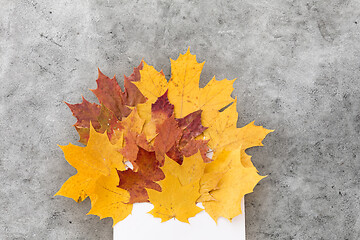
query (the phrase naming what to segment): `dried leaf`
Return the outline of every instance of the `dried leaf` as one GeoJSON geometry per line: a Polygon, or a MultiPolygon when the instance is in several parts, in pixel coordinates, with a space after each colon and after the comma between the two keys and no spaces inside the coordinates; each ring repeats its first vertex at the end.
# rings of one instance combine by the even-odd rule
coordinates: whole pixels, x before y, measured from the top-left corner
{"type": "Polygon", "coordinates": [[[98,116],[100,113],[100,106],[97,104],[88,102],[83,96],[82,98],[83,102],[79,104],[72,104],[66,103],[72,112],[74,117],[76,117],[77,121],[74,125],[80,136],[80,138],[79,142],[86,144],[88,140],[89,136],[89,132],[90,122],[91,121],[94,127],[94,128],[98,129],[100,128],[100,124],[98,121],[98,116]]]}
{"type": "Polygon", "coordinates": [[[123,120],[122,123],[124,127],[124,131],[127,132],[129,131],[134,132],[141,133],[144,125],[144,120],[141,118],[140,117],[138,113],[137,108],[135,108],[128,117],[123,120]]]}
{"type": "Polygon", "coordinates": [[[225,217],[231,221],[237,215],[241,214],[241,201],[244,195],[252,192],[257,183],[264,177],[259,175],[254,167],[245,168],[242,164],[240,159],[241,153],[240,148],[230,152],[224,152],[221,154],[205,168],[205,172],[209,173],[213,171],[218,172],[220,171],[217,169],[228,169],[223,175],[217,185],[216,189],[212,190],[209,192],[215,200],[207,201],[202,202],[206,212],[216,221],[220,217],[225,217]]]}
{"type": "Polygon", "coordinates": [[[154,150],[152,146],[148,143],[144,134],[140,134],[129,131],[125,136],[124,138],[125,142],[125,144],[124,148],[120,150],[125,159],[131,162],[133,166],[133,170],[136,171],[138,170],[138,167],[136,163],[136,158],[137,160],[139,148],[143,148],[145,150],[149,152],[153,152],[154,150]]]}
{"type": "Polygon", "coordinates": [[[89,137],[89,131],[90,121],[91,121],[95,130],[102,133],[108,131],[109,138],[115,143],[118,137],[114,135],[114,139],[111,138],[115,130],[121,129],[121,123],[119,123],[122,118],[128,116],[132,110],[126,106],[135,106],[138,104],[145,103],[146,99],[139,90],[133,83],[140,81],[140,71],[143,67],[142,62],[140,64],[129,77],[124,76],[124,87],[125,91],[123,93],[115,78],[111,79],[106,76],[99,70],[99,76],[97,80],[98,88],[94,90],[92,90],[102,104],[100,109],[99,104],[90,103],[83,98],[83,102],[79,104],[67,104],[77,119],[76,125],[74,125],[80,136],[80,142],[86,145],[89,137]]]}
{"type": "Polygon", "coordinates": [[[162,168],[165,174],[165,179],[159,182],[159,183],[163,191],[160,192],[148,189],[149,200],[155,207],[149,212],[155,217],[161,218],[163,223],[173,218],[175,218],[182,222],[189,223],[188,218],[192,217],[203,210],[195,204],[197,199],[200,197],[199,190],[199,180],[205,167],[200,154],[197,154],[192,157],[184,159],[184,164],[181,166],[175,162],[167,158],[163,167],[162,168]]]}
{"type": "Polygon", "coordinates": [[[229,80],[225,79],[218,81],[213,77],[204,88],[200,89],[200,95],[198,104],[198,108],[203,110],[202,118],[206,118],[214,112],[217,112],[225,107],[235,100],[231,97],[231,94],[234,89],[233,84],[235,80],[229,80]]]}
{"type": "Polygon", "coordinates": [[[174,112],[174,105],[171,104],[168,99],[167,94],[168,92],[166,91],[162,96],[158,98],[154,104],[153,103],[151,109],[151,113],[152,121],[156,124],[154,125],[159,125],[163,123],[164,121],[172,116],[174,112]]]}
{"type": "Polygon", "coordinates": [[[185,157],[183,162],[181,166],[176,162],[171,160],[170,158],[166,157],[164,169],[165,169],[170,172],[176,177],[177,177],[182,185],[185,185],[199,181],[203,175],[204,174],[205,164],[200,153],[199,152],[189,157],[185,157]]]}
{"type": "Polygon", "coordinates": [[[206,155],[209,149],[207,146],[208,140],[196,140],[194,139],[207,129],[201,123],[201,116],[202,110],[198,110],[197,112],[191,113],[185,117],[180,119],[177,119],[178,125],[182,132],[181,136],[174,146],[167,152],[168,156],[180,164],[182,164],[183,156],[189,157],[194,154],[200,150],[201,154],[203,158],[204,162],[210,162],[211,160],[206,155]]]}
{"type": "Polygon", "coordinates": [[[173,118],[175,117],[173,116],[164,121],[161,125],[158,125],[156,129],[158,134],[155,139],[154,145],[154,149],[156,154],[156,157],[160,163],[161,167],[163,165],[164,161],[165,154],[175,145],[176,141],[178,141],[181,135],[181,131],[178,127],[177,121],[173,118]]]}
{"type": "Polygon", "coordinates": [[[77,174],[68,179],[56,195],[61,195],[73,199],[78,202],[82,201],[89,195],[93,194],[94,188],[98,179],[102,176],[109,176],[112,168],[125,169],[125,166],[123,162],[123,157],[119,152],[119,150],[122,146],[122,141],[115,145],[111,144],[106,134],[97,133],[91,125],[90,128],[90,138],[86,147],[81,147],[71,144],[64,146],[60,146],[64,153],[66,159],[73,167],[77,169],[77,174]]]}
{"type": "Polygon", "coordinates": [[[125,147],[122,149],[120,151],[126,159],[132,163],[136,172],[138,167],[135,161],[138,154],[138,148],[139,146],[151,152],[151,147],[147,144],[146,137],[141,133],[144,125],[144,120],[140,118],[137,112],[137,107],[131,113],[122,123],[124,127],[124,130],[125,147]]]}
{"type": "Polygon", "coordinates": [[[127,190],[130,194],[130,198],[129,203],[142,202],[148,202],[148,195],[145,188],[152,189],[157,191],[161,191],[161,187],[154,181],[159,181],[165,178],[164,174],[160,168],[159,162],[156,159],[154,152],[149,152],[139,147],[138,155],[135,162],[138,167],[138,171],[136,172],[129,168],[129,169],[122,171],[118,171],[120,181],[119,182],[118,187],[127,190]]]}
{"type": "Polygon", "coordinates": [[[116,169],[112,167],[110,176],[102,176],[98,179],[93,192],[97,194],[90,194],[91,203],[92,207],[88,214],[97,215],[102,219],[110,216],[113,220],[113,226],[120,221],[126,218],[131,213],[133,205],[128,203],[130,198],[129,192],[123,189],[116,187],[119,181],[116,169]]]}
{"type": "Polygon", "coordinates": [[[100,128],[95,128],[96,131],[102,133],[107,132],[107,134],[111,142],[114,143],[118,141],[121,136],[121,132],[123,131],[124,127],[121,121],[119,121],[113,112],[108,109],[103,105],[101,105],[101,109],[100,113],[98,117],[98,121],[100,125],[100,128]]]}
{"type": "Polygon", "coordinates": [[[211,149],[215,152],[221,152],[224,150],[231,151],[236,149],[241,146],[241,161],[245,167],[253,167],[250,156],[245,153],[245,150],[251,147],[258,146],[263,146],[262,141],[268,133],[273,132],[273,130],[269,130],[262,127],[254,125],[254,121],[242,128],[237,128],[236,125],[238,114],[236,110],[236,100],[234,103],[222,112],[218,112],[213,114],[212,118],[203,118],[204,125],[209,127],[204,133],[204,134],[209,141],[209,145],[211,149]]]}
{"type": "Polygon", "coordinates": [[[190,54],[190,50],[188,50],[184,55],[180,54],[177,60],[171,60],[171,71],[172,75],[168,85],[169,93],[169,99],[171,103],[175,105],[175,118],[181,118],[195,111],[199,110],[197,102],[198,102],[200,90],[199,85],[200,76],[204,63],[197,63],[195,55],[190,54]]]}
{"type": "Polygon", "coordinates": [[[124,76],[124,93],[122,94],[125,105],[130,106],[135,106],[138,104],[144,103],[146,102],[146,98],[145,97],[139,90],[134,83],[135,82],[139,82],[141,77],[140,72],[143,68],[143,62],[141,62],[139,66],[135,68],[134,69],[133,73],[128,77],[124,76]]]}
{"type": "Polygon", "coordinates": [[[140,74],[141,76],[140,81],[136,82],[133,82],[144,96],[148,99],[148,103],[150,104],[154,103],[157,99],[157,98],[161,96],[166,92],[167,88],[167,81],[162,71],[159,72],[155,70],[154,66],[149,66],[144,60],[143,62],[144,65],[142,70],[140,70],[140,74]]]}
{"type": "Polygon", "coordinates": [[[131,111],[125,104],[123,97],[123,92],[118,84],[115,75],[112,79],[103,74],[100,70],[98,70],[99,74],[97,81],[96,79],[97,85],[97,89],[91,90],[97,97],[100,103],[112,111],[119,120],[129,115],[131,111]]]}

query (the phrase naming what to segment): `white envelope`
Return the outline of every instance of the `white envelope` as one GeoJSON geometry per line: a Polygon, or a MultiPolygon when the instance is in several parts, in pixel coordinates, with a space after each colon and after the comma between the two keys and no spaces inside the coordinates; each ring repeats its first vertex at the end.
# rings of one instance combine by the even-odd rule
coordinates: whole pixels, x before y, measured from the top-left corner
{"type": "Polygon", "coordinates": [[[212,218],[204,211],[189,219],[190,224],[184,223],[174,219],[161,223],[161,219],[155,218],[150,214],[148,212],[154,207],[149,203],[142,203],[134,204],[132,214],[125,219],[114,226],[114,240],[152,240],[200,240],[204,239],[209,240],[245,240],[245,218],[244,197],[241,204],[242,214],[234,218],[231,222],[223,218],[219,218],[217,225],[212,218]]]}

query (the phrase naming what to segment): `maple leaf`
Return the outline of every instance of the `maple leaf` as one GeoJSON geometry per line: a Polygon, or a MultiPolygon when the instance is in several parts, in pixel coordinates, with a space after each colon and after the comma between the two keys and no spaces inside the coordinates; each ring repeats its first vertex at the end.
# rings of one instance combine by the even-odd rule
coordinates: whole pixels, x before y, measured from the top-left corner
{"type": "MultiPolygon", "coordinates": [[[[219,81],[214,78],[203,88],[199,89],[199,82],[200,76],[204,63],[197,63],[196,56],[191,54],[189,49],[184,55],[180,54],[177,60],[171,60],[171,69],[172,75],[168,84],[163,73],[156,70],[144,62],[144,67],[140,72],[141,76],[140,81],[134,83],[142,93],[149,100],[144,104],[138,104],[139,114],[145,121],[144,132],[150,142],[156,135],[154,124],[151,121],[150,115],[148,114],[152,104],[168,90],[170,102],[174,105],[174,113],[176,118],[181,118],[202,109],[201,117],[207,119],[211,119],[223,108],[230,104],[233,100],[231,93],[233,90],[233,83],[235,79],[230,81],[226,79],[219,81]]],[[[181,163],[181,159],[183,155],[188,156],[195,153],[200,150],[205,162],[210,160],[205,156],[208,150],[207,141],[196,139],[188,139],[185,137],[175,146],[168,152],[168,156],[181,163]]],[[[204,124],[207,127],[211,126],[204,124]]]]}
{"type": "Polygon", "coordinates": [[[122,146],[122,141],[114,145],[109,141],[107,134],[97,133],[94,128],[90,124],[90,137],[87,146],[81,147],[71,144],[64,146],[60,146],[64,153],[66,159],[70,165],[77,169],[77,173],[66,181],[61,188],[55,195],[61,195],[73,199],[78,202],[82,201],[93,192],[97,181],[102,176],[109,176],[112,168],[125,169],[125,165],[123,162],[123,157],[119,152],[119,150],[122,146]]]}
{"type": "Polygon", "coordinates": [[[196,182],[201,179],[204,173],[205,167],[207,165],[203,160],[201,155],[199,151],[197,153],[189,157],[185,157],[183,162],[180,166],[177,162],[173,161],[168,157],[165,158],[166,166],[164,167],[167,171],[171,172],[171,174],[178,178],[181,184],[184,185],[190,184],[196,182]]]}
{"type": "Polygon", "coordinates": [[[120,181],[119,182],[118,187],[127,190],[130,194],[130,198],[129,203],[142,202],[147,202],[149,197],[145,188],[152,189],[157,191],[161,191],[161,188],[159,184],[155,182],[164,179],[164,174],[160,167],[159,163],[156,159],[154,152],[149,152],[139,147],[138,155],[136,159],[135,163],[138,167],[137,173],[130,168],[123,171],[118,171],[120,181]]]}
{"type": "Polygon", "coordinates": [[[88,140],[89,136],[89,132],[90,122],[91,121],[93,125],[96,129],[100,128],[100,124],[98,121],[98,116],[100,113],[100,106],[97,104],[88,102],[83,96],[82,98],[82,103],[78,104],[70,104],[65,102],[72,112],[74,117],[76,117],[77,121],[74,125],[80,136],[80,138],[79,142],[86,144],[88,140]]]}
{"type": "Polygon", "coordinates": [[[202,110],[199,110],[180,119],[174,119],[173,113],[174,111],[174,106],[169,101],[167,97],[167,90],[162,96],[158,98],[154,104],[152,104],[151,114],[152,114],[151,122],[156,128],[156,132],[157,136],[155,138],[154,147],[157,158],[162,165],[165,153],[171,158],[180,164],[182,164],[183,156],[188,157],[195,154],[199,149],[205,162],[209,162],[211,160],[205,156],[208,150],[207,143],[208,141],[194,139],[207,129],[201,124],[201,114],[202,110]]]}
{"type": "Polygon", "coordinates": [[[205,173],[209,173],[213,172],[218,173],[224,170],[224,172],[220,180],[216,185],[216,189],[211,190],[209,193],[215,200],[205,201],[202,202],[206,212],[217,222],[218,217],[225,217],[231,221],[237,215],[241,214],[241,201],[244,195],[252,192],[257,183],[265,176],[259,176],[255,167],[244,167],[240,161],[241,152],[240,148],[230,152],[224,151],[212,162],[205,167],[205,173]]]}
{"type": "Polygon", "coordinates": [[[134,109],[131,113],[127,118],[123,119],[122,123],[124,127],[124,132],[129,131],[141,133],[143,128],[144,122],[145,121],[141,118],[140,117],[137,111],[137,108],[134,108],[134,109]]]}
{"type": "Polygon", "coordinates": [[[155,123],[155,125],[159,125],[163,123],[164,121],[172,116],[174,112],[174,105],[172,105],[169,101],[167,96],[168,92],[166,91],[163,95],[158,98],[154,104],[152,104],[151,111],[151,115],[152,119],[155,123]]]}
{"type": "Polygon", "coordinates": [[[147,99],[145,103],[137,105],[138,112],[141,118],[145,120],[144,128],[143,132],[144,132],[148,140],[151,141],[155,138],[156,134],[156,126],[152,119],[151,108],[152,110],[152,104],[156,102],[159,97],[163,96],[167,89],[167,81],[161,69],[161,72],[156,71],[154,67],[150,66],[144,61],[143,62],[144,65],[142,70],[139,71],[141,76],[140,81],[133,82],[137,87],[140,91],[147,99]]]}
{"type": "Polygon", "coordinates": [[[189,157],[194,154],[199,150],[200,150],[202,157],[206,163],[212,161],[206,155],[209,149],[207,146],[208,140],[195,140],[195,138],[205,131],[207,128],[201,125],[201,116],[202,110],[198,110],[198,111],[191,113],[183,118],[177,120],[179,128],[182,130],[182,134],[180,138],[176,143],[167,153],[167,155],[180,164],[182,164],[183,156],[189,157]]]}
{"type": "Polygon", "coordinates": [[[177,121],[175,120],[173,115],[169,118],[165,120],[162,124],[157,126],[157,132],[158,134],[155,139],[154,144],[154,148],[156,155],[156,157],[160,163],[161,167],[163,165],[165,157],[165,153],[167,153],[181,136],[181,131],[178,127],[177,121]]]}
{"type": "Polygon", "coordinates": [[[139,146],[149,151],[153,151],[152,150],[147,141],[145,136],[141,133],[144,125],[144,120],[140,118],[139,114],[137,112],[137,108],[134,108],[131,114],[121,122],[124,128],[123,130],[125,142],[125,146],[120,151],[126,159],[131,162],[136,172],[138,167],[135,161],[138,154],[139,146]]]}
{"type": "Polygon", "coordinates": [[[128,77],[124,76],[124,93],[122,94],[125,105],[130,106],[135,106],[138,104],[144,103],[146,102],[146,98],[145,97],[136,86],[133,82],[139,82],[141,77],[140,72],[143,68],[143,62],[141,61],[140,65],[134,69],[133,73],[128,77]]]}
{"type": "Polygon", "coordinates": [[[140,106],[139,114],[146,122],[150,121],[150,116],[147,114],[152,104],[168,90],[168,97],[170,102],[175,106],[174,110],[175,118],[182,118],[198,110],[202,110],[202,117],[209,118],[214,114],[235,100],[231,97],[231,93],[233,90],[233,84],[235,80],[228,80],[226,79],[219,81],[214,78],[203,88],[199,88],[199,84],[200,76],[204,63],[198,63],[196,60],[196,56],[191,54],[189,48],[185,54],[180,54],[177,60],[171,60],[171,79],[167,82],[163,73],[156,71],[154,67],[147,65],[144,61],[144,68],[140,71],[141,77],[140,81],[135,83],[135,84],[141,92],[148,100],[148,102],[140,106]]]}
{"type": "Polygon", "coordinates": [[[207,84],[205,87],[200,89],[200,93],[199,100],[196,104],[198,105],[198,108],[203,110],[202,118],[205,117],[205,118],[215,112],[219,111],[233,102],[235,100],[231,96],[231,94],[234,89],[233,84],[236,79],[230,80],[225,79],[221,80],[217,80],[214,76],[207,84]]]}
{"type": "Polygon", "coordinates": [[[199,98],[200,88],[199,90],[199,84],[200,76],[204,63],[197,63],[195,55],[190,54],[190,50],[188,50],[184,55],[180,54],[177,60],[171,60],[171,78],[168,85],[169,93],[169,101],[175,105],[175,115],[178,119],[196,111],[199,110],[198,105],[193,103],[199,98]]]}
{"type": "Polygon", "coordinates": [[[203,174],[200,180],[200,189],[199,191],[201,195],[197,201],[198,202],[200,202],[216,200],[211,194],[211,190],[212,191],[219,189],[218,185],[220,181],[224,175],[230,168],[230,163],[233,159],[230,157],[228,157],[230,152],[225,152],[225,151],[220,153],[216,152],[213,156],[213,158],[217,162],[212,162],[211,164],[207,164],[203,174]],[[216,159],[221,159],[219,160],[216,159]]]}
{"type": "Polygon", "coordinates": [[[77,169],[77,174],[69,178],[55,195],[61,195],[73,199],[79,203],[89,196],[91,200],[92,207],[88,214],[98,215],[101,219],[107,217],[112,217],[114,225],[128,216],[132,210],[132,204],[127,204],[131,195],[126,190],[117,188],[119,178],[117,173],[117,169],[124,170],[126,165],[123,162],[123,158],[119,151],[122,146],[122,138],[117,144],[112,144],[109,140],[106,133],[100,133],[96,132],[91,123],[90,128],[90,135],[88,143],[86,147],[81,147],[70,144],[66,146],[60,146],[64,152],[65,157],[70,164],[77,169]]]}
{"type": "Polygon", "coordinates": [[[180,54],[177,60],[171,60],[171,71],[172,75],[168,85],[170,102],[175,105],[175,117],[180,118],[198,110],[203,110],[202,114],[203,116],[219,110],[226,106],[233,101],[231,94],[233,90],[232,84],[235,80],[230,81],[226,79],[219,81],[214,78],[203,88],[199,89],[199,84],[200,76],[204,63],[198,63],[196,60],[196,56],[191,54],[189,48],[184,55],[180,54]]]}
{"type": "Polygon", "coordinates": [[[203,173],[205,174],[201,177],[200,184],[200,191],[199,189],[200,196],[197,200],[197,202],[201,202],[217,200],[209,193],[212,191],[218,189],[218,185],[221,179],[225,172],[226,171],[218,171],[220,170],[211,172],[203,173]]]}
{"type": "Polygon", "coordinates": [[[124,128],[123,123],[119,120],[117,118],[113,112],[108,109],[103,105],[101,105],[101,109],[100,113],[97,118],[100,125],[100,128],[95,128],[96,131],[102,133],[107,132],[110,141],[114,143],[118,141],[121,136],[120,135],[121,132],[124,128]]]}
{"type": "Polygon", "coordinates": [[[263,146],[262,141],[266,136],[269,133],[273,132],[273,130],[269,130],[262,127],[254,125],[254,121],[242,128],[238,128],[236,127],[238,116],[236,109],[236,99],[232,104],[222,112],[216,112],[212,113],[211,117],[204,117],[203,119],[204,125],[209,127],[204,133],[204,134],[209,141],[209,145],[211,149],[215,152],[220,152],[224,150],[231,151],[236,149],[241,146],[241,161],[245,167],[253,167],[250,156],[245,153],[245,150],[251,147],[259,146],[263,146]]]}
{"type": "Polygon", "coordinates": [[[169,102],[167,96],[167,91],[163,95],[157,98],[155,102],[151,104],[148,103],[136,105],[140,116],[144,121],[144,125],[143,132],[150,143],[152,142],[158,133],[156,132],[157,126],[161,125],[164,121],[173,115],[174,106],[169,102]]]}
{"type": "MultiPolygon", "coordinates": [[[[89,103],[83,96],[83,102],[79,104],[71,104],[67,103],[73,114],[77,118],[77,122],[74,125],[80,136],[80,142],[86,145],[89,137],[89,131],[90,121],[91,121],[95,130],[102,133],[108,130],[108,135],[111,140],[114,130],[119,130],[121,127],[121,123],[119,123],[122,119],[130,114],[131,110],[126,106],[135,106],[138,104],[145,103],[146,99],[139,90],[133,83],[140,80],[140,71],[143,67],[142,62],[140,64],[129,77],[124,76],[124,93],[121,89],[117,82],[115,77],[111,79],[105,75],[99,70],[99,76],[97,80],[98,88],[92,91],[98,98],[102,106],[94,103],[89,103]]],[[[116,142],[116,135],[115,138],[114,142],[116,142]]]]}
{"type": "Polygon", "coordinates": [[[112,168],[109,176],[104,175],[99,178],[94,188],[94,194],[90,194],[91,204],[91,209],[87,214],[97,215],[102,219],[110,216],[113,220],[113,227],[118,222],[124,220],[130,213],[131,215],[133,204],[128,204],[130,197],[129,192],[123,189],[116,187],[119,181],[119,177],[115,168],[112,168]]]}
{"type": "Polygon", "coordinates": [[[99,102],[112,111],[119,120],[129,115],[131,111],[125,104],[123,97],[123,93],[120,86],[118,84],[115,75],[112,79],[103,74],[99,68],[98,73],[99,73],[97,81],[97,89],[90,90],[95,94],[99,101],[99,102]]]}
{"type": "Polygon", "coordinates": [[[162,70],[159,73],[153,66],[149,66],[144,60],[143,62],[144,66],[143,67],[140,71],[140,81],[133,82],[144,96],[148,99],[147,103],[151,104],[153,103],[166,92],[167,88],[167,81],[162,70]]]}
{"type": "Polygon", "coordinates": [[[204,170],[205,164],[202,159],[200,154],[195,154],[194,156],[187,158],[185,156],[183,165],[179,165],[175,162],[167,158],[163,167],[162,168],[165,174],[165,179],[159,182],[159,183],[163,191],[160,192],[148,189],[149,200],[155,207],[149,212],[155,217],[161,218],[162,222],[175,218],[182,222],[189,223],[188,218],[192,217],[203,210],[202,208],[196,206],[195,202],[199,197],[199,184],[200,178],[204,170]]]}
{"type": "Polygon", "coordinates": [[[152,152],[154,151],[153,147],[148,143],[144,134],[140,134],[130,131],[128,131],[125,136],[124,138],[125,142],[125,144],[124,148],[119,151],[123,154],[123,155],[125,159],[131,162],[133,167],[133,170],[136,171],[138,170],[138,167],[136,163],[136,158],[137,160],[139,148],[142,148],[147,151],[152,152]]]}

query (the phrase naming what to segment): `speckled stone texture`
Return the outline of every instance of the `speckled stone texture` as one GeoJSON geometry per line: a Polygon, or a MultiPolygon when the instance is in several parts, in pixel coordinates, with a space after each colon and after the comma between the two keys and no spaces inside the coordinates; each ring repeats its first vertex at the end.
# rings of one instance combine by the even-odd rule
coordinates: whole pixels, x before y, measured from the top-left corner
{"type": "Polygon", "coordinates": [[[124,74],[129,75],[142,59],[170,76],[170,58],[175,59],[190,46],[199,61],[207,60],[201,77],[201,87],[215,75],[219,78],[237,79],[233,96],[238,98],[239,127],[252,121],[276,131],[268,136],[264,142],[265,147],[250,149],[254,164],[262,175],[269,175],[246,198],[247,239],[360,239],[359,177],[360,92],[360,0],[314,1],[259,0],[207,1],[116,1],[0,0],[0,126],[1,130],[0,157],[0,239],[112,239],[111,219],[100,220],[95,216],[86,216],[90,208],[89,200],[79,204],[69,199],[53,196],[68,177],[76,172],[65,160],[58,144],[76,143],[78,136],[72,125],[76,120],[63,102],[80,103],[82,94],[93,103],[96,99],[88,89],[96,88],[97,67],[110,76],[116,74],[120,83],[124,74]]]}

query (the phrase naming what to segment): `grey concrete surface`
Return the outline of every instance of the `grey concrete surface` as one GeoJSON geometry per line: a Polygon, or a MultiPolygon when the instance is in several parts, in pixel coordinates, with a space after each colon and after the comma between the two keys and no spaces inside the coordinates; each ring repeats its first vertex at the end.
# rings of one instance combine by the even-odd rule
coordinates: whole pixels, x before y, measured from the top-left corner
{"type": "Polygon", "coordinates": [[[359,206],[360,164],[359,140],[360,124],[360,0],[343,0],[331,1],[293,0],[173,1],[116,1],[0,0],[0,131],[0,239],[112,239],[112,220],[86,215],[90,207],[90,201],[78,204],[66,198],[53,196],[67,178],[76,172],[65,160],[58,144],[76,143],[78,135],[71,125],[76,121],[63,101],[79,104],[82,95],[94,102],[95,98],[88,89],[96,87],[97,67],[110,76],[116,74],[121,85],[123,74],[129,75],[142,58],[170,76],[170,58],[176,59],[179,53],[184,53],[189,45],[200,61],[207,60],[201,78],[202,87],[214,74],[219,78],[237,78],[233,95],[238,98],[239,127],[253,121],[275,131],[264,141],[265,147],[249,149],[255,165],[263,175],[268,175],[246,199],[247,239],[360,239],[360,210],[359,206]]]}

